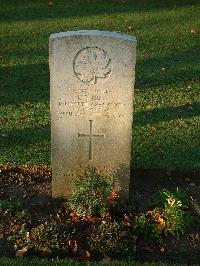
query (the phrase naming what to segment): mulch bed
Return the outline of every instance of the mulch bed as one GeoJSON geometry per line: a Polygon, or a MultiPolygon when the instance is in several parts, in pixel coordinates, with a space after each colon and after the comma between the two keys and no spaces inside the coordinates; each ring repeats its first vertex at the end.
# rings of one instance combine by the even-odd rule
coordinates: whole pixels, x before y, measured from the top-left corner
{"type": "MultiPolygon", "coordinates": [[[[56,199],[52,199],[51,194],[51,169],[47,167],[34,166],[30,167],[26,166],[21,166],[5,165],[0,167],[0,199],[11,199],[20,201],[31,218],[31,227],[35,227],[48,220],[50,216],[52,220],[59,223],[61,218],[58,219],[58,213],[62,214],[63,209],[62,201],[56,199]]],[[[134,204],[134,212],[141,212],[146,211],[154,205],[153,200],[157,191],[162,188],[169,189],[179,187],[191,198],[199,204],[200,200],[200,169],[196,169],[181,171],[170,169],[166,170],[160,169],[137,169],[132,171],[131,188],[130,192],[131,198],[134,204]]],[[[172,237],[167,237],[161,247],[150,241],[145,242],[141,239],[138,239],[136,245],[136,259],[140,261],[159,261],[185,263],[194,263],[198,264],[200,260],[200,225],[198,219],[187,231],[185,235],[178,240],[172,237]]],[[[0,236],[0,256],[15,256],[14,252],[10,250],[10,246],[5,239],[4,232],[0,236]]],[[[83,223],[77,220],[77,226],[83,226],[83,223]]],[[[67,216],[71,214],[65,210],[67,216]]],[[[46,256],[45,251],[41,256],[46,256]]],[[[32,256],[28,252],[26,256],[32,256]]]]}

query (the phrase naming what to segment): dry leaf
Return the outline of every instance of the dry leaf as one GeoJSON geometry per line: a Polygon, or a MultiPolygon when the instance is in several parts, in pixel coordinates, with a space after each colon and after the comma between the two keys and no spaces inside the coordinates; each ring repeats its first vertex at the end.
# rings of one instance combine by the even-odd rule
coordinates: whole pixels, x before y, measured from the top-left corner
{"type": "Polygon", "coordinates": [[[160,69],[163,71],[167,70],[163,67],[163,68],[160,69]]]}
{"type": "Polygon", "coordinates": [[[160,248],[160,252],[163,253],[164,253],[165,249],[162,245],[160,248]]]}
{"type": "Polygon", "coordinates": [[[108,214],[103,217],[103,221],[110,222],[112,218],[110,214],[108,214]]]}
{"type": "Polygon", "coordinates": [[[128,234],[127,231],[121,231],[123,232],[119,233],[119,238],[125,238],[127,235],[128,234]]]}
{"type": "Polygon", "coordinates": [[[100,223],[101,222],[101,218],[97,217],[87,216],[86,215],[85,220],[91,221],[90,222],[95,225],[100,223]]]}
{"type": "Polygon", "coordinates": [[[16,258],[23,258],[24,254],[27,252],[27,248],[25,247],[17,251],[16,252],[16,258]]]}
{"type": "Polygon", "coordinates": [[[30,242],[30,233],[28,232],[26,232],[25,237],[27,243],[30,242]]]}
{"type": "Polygon", "coordinates": [[[78,248],[78,245],[76,240],[69,240],[68,243],[67,243],[70,248],[71,249],[73,253],[77,252],[78,248]]]}
{"type": "Polygon", "coordinates": [[[130,26],[128,26],[128,30],[131,31],[134,29],[130,26]]]}
{"type": "Polygon", "coordinates": [[[156,128],[153,126],[151,127],[150,128],[150,132],[152,133],[156,132],[156,128]]]}
{"type": "Polygon", "coordinates": [[[145,244],[142,248],[144,250],[149,252],[153,252],[153,250],[149,245],[145,244]]]}
{"type": "Polygon", "coordinates": [[[55,4],[51,1],[49,1],[48,4],[49,6],[53,6],[55,4]]]}
{"type": "Polygon", "coordinates": [[[117,191],[113,191],[110,196],[109,195],[108,202],[109,204],[113,204],[117,202],[119,198],[119,192],[117,191]]]}
{"type": "Polygon", "coordinates": [[[33,105],[33,104],[29,102],[25,102],[24,105],[27,107],[32,107],[33,105]]]}
{"type": "Polygon", "coordinates": [[[85,251],[80,255],[79,259],[82,261],[90,261],[91,256],[89,251],[85,251]]]}
{"type": "Polygon", "coordinates": [[[129,216],[126,214],[124,214],[123,221],[123,225],[129,228],[134,226],[131,224],[131,220],[129,216]]]}
{"type": "Polygon", "coordinates": [[[185,181],[190,182],[191,181],[190,177],[186,177],[185,180],[185,181]]]}
{"type": "Polygon", "coordinates": [[[79,221],[79,217],[75,212],[71,212],[70,215],[72,223],[77,223],[75,222],[79,221]]]}
{"type": "Polygon", "coordinates": [[[195,29],[191,29],[191,34],[195,34],[193,35],[197,34],[197,31],[195,29]]]}
{"type": "Polygon", "coordinates": [[[19,118],[19,120],[25,120],[30,117],[27,115],[21,115],[19,118]]]}

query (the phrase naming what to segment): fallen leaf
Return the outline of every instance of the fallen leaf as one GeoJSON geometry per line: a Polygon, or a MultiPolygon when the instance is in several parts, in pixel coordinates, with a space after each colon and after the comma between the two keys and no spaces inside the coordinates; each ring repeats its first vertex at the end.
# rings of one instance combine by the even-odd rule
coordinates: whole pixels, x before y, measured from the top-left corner
{"type": "Polygon", "coordinates": [[[123,232],[119,233],[119,238],[125,238],[127,235],[127,231],[121,231],[123,232]]]}
{"type": "Polygon", "coordinates": [[[101,218],[97,217],[87,216],[86,215],[85,220],[91,221],[90,222],[95,225],[100,223],[101,222],[101,218]]]}
{"type": "Polygon", "coordinates": [[[25,102],[24,106],[25,105],[27,107],[32,107],[33,105],[33,104],[29,102],[25,102]]]}
{"type": "Polygon", "coordinates": [[[27,243],[30,242],[30,233],[28,232],[26,232],[25,237],[27,243]]]}
{"type": "Polygon", "coordinates": [[[190,87],[189,85],[187,88],[186,86],[186,91],[189,91],[189,93],[192,89],[191,85],[190,87]]]}
{"type": "Polygon", "coordinates": [[[187,69],[186,67],[180,67],[179,70],[184,71],[188,70],[187,69]]]}
{"type": "Polygon", "coordinates": [[[106,214],[103,218],[103,221],[110,222],[112,218],[110,214],[106,214]]]}
{"type": "Polygon", "coordinates": [[[78,245],[76,240],[68,240],[68,243],[67,243],[70,248],[74,254],[75,253],[78,251],[78,245]]]}
{"type": "Polygon", "coordinates": [[[156,128],[153,126],[151,127],[149,128],[151,129],[149,129],[151,133],[155,133],[156,132],[156,128]]]}
{"type": "Polygon", "coordinates": [[[165,220],[163,218],[159,218],[157,222],[158,222],[157,226],[160,230],[164,230],[165,226],[165,220]]]}
{"type": "Polygon", "coordinates": [[[25,120],[30,117],[27,115],[21,115],[19,118],[19,120],[25,120]]]}
{"type": "Polygon", "coordinates": [[[167,69],[163,67],[163,68],[160,69],[163,71],[165,71],[167,69]]]}
{"type": "Polygon", "coordinates": [[[70,215],[72,223],[77,223],[75,222],[79,221],[80,218],[79,217],[75,212],[71,212],[73,213],[70,213],[70,215]]]}
{"type": "Polygon", "coordinates": [[[49,6],[53,6],[55,4],[51,1],[49,1],[48,4],[49,6]]]}
{"type": "Polygon", "coordinates": [[[191,34],[195,35],[196,33],[197,35],[197,30],[193,29],[191,29],[191,34]]]}
{"type": "Polygon", "coordinates": [[[165,249],[162,245],[160,248],[160,252],[163,253],[164,253],[165,249]]]}
{"type": "Polygon", "coordinates": [[[51,251],[48,247],[42,247],[44,248],[40,248],[37,250],[43,253],[49,253],[50,255],[51,251]]]}
{"type": "Polygon", "coordinates": [[[185,180],[185,181],[190,182],[191,178],[190,180],[190,177],[186,177],[185,180]]]}
{"type": "Polygon", "coordinates": [[[132,31],[134,29],[130,26],[128,26],[128,31],[132,31]]]}
{"type": "Polygon", "coordinates": [[[24,254],[27,252],[27,248],[25,247],[17,251],[16,252],[16,258],[23,258],[24,254]]]}
{"type": "Polygon", "coordinates": [[[87,250],[83,252],[79,257],[80,260],[83,261],[90,261],[91,256],[89,250],[88,252],[87,250]]]}
{"type": "Polygon", "coordinates": [[[153,250],[149,245],[145,244],[142,248],[144,250],[149,252],[153,252],[153,250]]]}
{"type": "Polygon", "coordinates": [[[124,214],[123,220],[123,224],[124,226],[129,228],[134,226],[131,224],[131,220],[129,216],[126,214],[124,214]]]}

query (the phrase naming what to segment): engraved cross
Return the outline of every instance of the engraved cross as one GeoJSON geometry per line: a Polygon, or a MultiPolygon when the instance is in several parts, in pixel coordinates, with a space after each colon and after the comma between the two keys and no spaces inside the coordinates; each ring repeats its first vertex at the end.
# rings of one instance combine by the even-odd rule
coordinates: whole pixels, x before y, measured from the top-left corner
{"type": "Polygon", "coordinates": [[[93,120],[89,120],[89,134],[83,134],[78,132],[78,137],[89,137],[89,160],[92,160],[93,158],[93,137],[103,137],[104,139],[105,135],[106,134],[93,134],[93,120]]]}

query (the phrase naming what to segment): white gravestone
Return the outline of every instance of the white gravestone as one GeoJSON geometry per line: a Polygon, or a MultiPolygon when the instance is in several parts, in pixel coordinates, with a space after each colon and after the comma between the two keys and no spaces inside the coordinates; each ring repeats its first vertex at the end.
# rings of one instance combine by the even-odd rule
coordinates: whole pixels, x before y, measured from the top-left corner
{"type": "Polygon", "coordinates": [[[83,174],[88,165],[95,166],[100,174],[105,175],[111,175],[115,176],[115,186],[121,186],[121,198],[128,198],[129,192],[131,149],[132,123],[133,115],[133,99],[135,72],[136,50],[136,39],[132,36],[109,32],[93,30],[82,30],[57,33],[50,35],[50,75],[51,97],[52,175],[52,193],[53,197],[68,197],[71,193],[71,185],[74,179],[83,174]]]}

